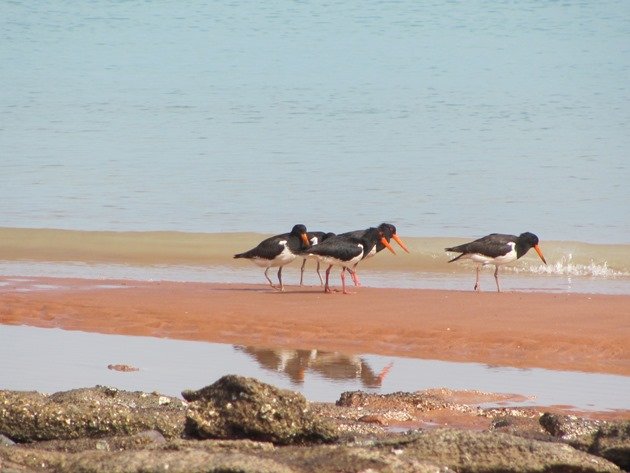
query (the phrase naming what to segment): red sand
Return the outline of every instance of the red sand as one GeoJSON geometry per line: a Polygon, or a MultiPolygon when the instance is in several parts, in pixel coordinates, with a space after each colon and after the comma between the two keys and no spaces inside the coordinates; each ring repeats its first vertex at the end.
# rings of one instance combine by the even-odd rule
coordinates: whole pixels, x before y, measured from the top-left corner
{"type": "Polygon", "coordinates": [[[257,346],[297,348],[475,362],[508,366],[609,373],[630,376],[630,296],[533,293],[483,293],[429,290],[358,288],[355,295],[324,294],[319,287],[300,288],[290,287],[282,294],[261,285],[223,285],[219,284],[31,278],[27,280],[3,277],[0,289],[0,324],[20,324],[104,333],[153,336],[257,346]],[[35,289],[37,284],[58,286],[51,289],[35,289]]]}

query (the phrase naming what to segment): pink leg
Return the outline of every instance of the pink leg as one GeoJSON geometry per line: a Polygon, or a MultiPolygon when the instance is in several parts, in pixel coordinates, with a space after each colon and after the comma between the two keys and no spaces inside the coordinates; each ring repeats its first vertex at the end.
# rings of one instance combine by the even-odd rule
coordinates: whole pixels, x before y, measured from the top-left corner
{"type": "Polygon", "coordinates": [[[301,268],[300,277],[300,286],[303,286],[303,276],[306,262],[306,258],[304,258],[303,261],[301,268]]]}
{"type": "Polygon", "coordinates": [[[494,274],[494,275],[496,283],[498,293],[499,292],[501,292],[499,282],[498,275],[498,271],[499,267],[498,265],[494,267],[496,268],[494,274]]]}
{"type": "MultiPolygon", "coordinates": [[[[341,273],[342,286],[342,290],[343,294],[352,294],[352,293],[347,291],[346,289],[345,282],[345,272],[347,268],[345,267],[343,267],[341,273]]],[[[349,270],[347,271],[352,271],[350,270],[349,270]]]]}
{"type": "Polygon", "coordinates": [[[324,285],[324,282],[320,273],[320,263],[318,260],[317,265],[317,273],[320,281],[320,285],[324,285]]]}
{"type": "Polygon", "coordinates": [[[478,265],[476,269],[476,282],[474,288],[475,291],[480,292],[479,278],[480,272],[480,266],[478,265]]]}
{"type": "Polygon", "coordinates": [[[332,265],[330,265],[327,269],[325,273],[326,277],[324,289],[325,294],[326,293],[331,293],[332,291],[330,290],[329,283],[329,278],[330,272],[332,268],[332,265]]]}
{"type": "Polygon", "coordinates": [[[348,268],[348,271],[351,275],[353,282],[356,287],[360,287],[361,285],[358,275],[355,269],[351,270],[352,269],[348,268]]]}

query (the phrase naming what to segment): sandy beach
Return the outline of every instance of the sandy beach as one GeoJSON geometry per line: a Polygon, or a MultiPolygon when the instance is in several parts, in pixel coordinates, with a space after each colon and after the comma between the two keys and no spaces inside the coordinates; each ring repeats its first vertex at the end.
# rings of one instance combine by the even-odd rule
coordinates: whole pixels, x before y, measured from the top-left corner
{"type": "Polygon", "coordinates": [[[350,353],[366,353],[512,366],[596,372],[630,376],[630,296],[574,294],[473,292],[405,289],[357,288],[354,295],[324,294],[319,287],[289,287],[283,294],[263,285],[220,284],[42,278],[21,278],[1,277],[0,282],[0,324],[25,325],[114,334],[139,335],[257,346],[328,350],[350,353]]]}

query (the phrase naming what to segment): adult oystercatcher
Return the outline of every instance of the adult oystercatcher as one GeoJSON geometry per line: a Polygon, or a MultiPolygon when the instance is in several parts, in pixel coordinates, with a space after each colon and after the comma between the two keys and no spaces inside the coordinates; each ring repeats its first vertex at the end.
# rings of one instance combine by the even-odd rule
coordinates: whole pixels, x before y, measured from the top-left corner
{"type": "MultiPolygon", "coordinates": [[[[308,233],[311,246],[316,245],[331,237],[336,235],[330,232],[327,233],[318,231],[313,231],[308,233]]],[[[303,275],[307,258],[304,256],[303,261],[301,268],[300,277],[300,286],[303,286],[303,275]]],[[[323,279],[320,273],[320,263],[317,259],[317,266],[316,270],[320,281],[320,285],[324,285],[323,279]]]]}
{"type": "Polygon", "coordinates": [[[315,256],[322,262],[329,265],[326,271],[326,280],[324,288],[324,292],[332,292],[329,285],[329,278],[330,272],[333,266],[341,266],[342,293],[348,294],[345,285],[345,271],[348,270],[352,275],[353,271],[351,268],[357,263],[379,242],[395,254],[395,252],[385,237],[382,231],[376,228],[370,228],[359,238],[349,235],[339,235],[331,237],[322,242],[303,251],[302,254],[315,256]]]}
{"type": "Polygon", "coordinates": [[[534,233],[526,232],[518,236],[512,235],[494,233],[483,237],[474,241],[450,248],[445,248],[446,251],[457,252],[462,253],[449,261],[449,263],[460,259],[470,259],[478,264],[476,272],[476,282],[473,290],[479,291],[479,275],[480,267],[490,264],[496,265],[494,275],[497,287],[497,291],[500,292],[498,273],[499,266],[516,260],[524,255],[532,248],[534,248],[543,262],[547,264],[540,248],[538,245],[539,241],[538,237],[534,233]]]}
{"type": "Polygon", "coordinates": [[[290,233],[281,234],[266,239],[261,242],[254,248],[242,253],[234,255],[234,258],[244,258],[249,259],[259,266],[266,268],[264,274],[272,288],[283,291],[284,287],[282,281],[282,270],[283,266],[293,261],[301,250],[308,248],[310,245],[306,227],[302,224],[298,224],[293,227],[290,233]],[[270,267],[279,267],[278,274],[279,286],[277,287],[273,284],[267,273],[270,267]]]}
{"type": "MultiPolygon", "coordinates": [[[[383,223],[377,227],[382,233],[388,243],[392,238],[409,254],[409,250],[397,234],[396,228],[393,224],[383,223]]],[[[384,249],[386,247],[378,240],[376,243],[367,253],[362,259],[372,257],[377,253],[384,249]]],[[[357,230],[340,234],[346,236],[351,236],[355,238],[361,238],[369,229],[357,230]]],[[[356,267],[360,261],[353,266],[352,271],[349,271],[356,287],[361,285],[356,271],[356,267]]]]}

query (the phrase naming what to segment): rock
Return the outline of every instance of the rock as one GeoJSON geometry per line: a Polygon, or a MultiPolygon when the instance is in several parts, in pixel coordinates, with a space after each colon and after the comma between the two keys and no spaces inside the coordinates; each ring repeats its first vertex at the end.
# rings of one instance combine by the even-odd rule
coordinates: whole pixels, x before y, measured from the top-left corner
{"type": "Polygon", "coordinates": [[[200,449],[194,449],[179,451],[160,451],[146,450],[113,452],[89,451],[78,453],[64,453],[12,448],[10,452],[0,446],[0,466],[10,465],[15,471],[25,471],[24,468],[39,471],[87,472],[94,473],[141,473],[158,472],[181,473],[224,473],[228,472],[249,473],[267,472],[272,473],[294,473],[295,470],[271,460],[252,454],[245,454],[237,452],[210,452],[200,449]]]}
{"type": "Polygon", "coordinates": [[[331,442],[338,438],[334,427],[328,422],[313,415],[306,400],[301,394],[286,390],[282,390],[254,379],[232,375],[223,377],[213,384],[196,391],[186,391],[182,393],[183,397],[190,402],[186,422],[186,435],[198,438],[222,438],[226,439],[245,438],[282,444],[331,442]]]}
{"type": "Polygon", "coordinates": [[[592,444],[593,436],[602,424],[602,421],[584,419],[573,415],[564,415],[548,413],[544,413],[539,420],[540,425],[551,435],[566,442],[570,442],[575,446],[583,446],[582,450],[587,450],[589,445],[592,444]]]}
{"type": "Polygon", "coordinates": [[[490,431],[500,432],[536,440],[549,441],[559,441],[552,436],[541,426],[540,421],[541,413],[535,409],[527,408],[492,408],[485,411],[492,416],[492,422],[490,426],[490,431]]]}
{"type": "Polygon", "coordinates": [[[99,437],[115,435],[127,435],[149,430],[156,430],[166,437],[182,436],[185,420],[185,404],[174,397],[167,405],[159,405],[159,395],[124,391],[98,386],[93,388],[75,390],[47,395],[34,392],[0,391],[0,433],[18,442],[59,439],[73,439],[83,437],[99,437]]]}
{"type": "Polygon", "coordinates": [[[390,445],[382,447],[377,442],[360,445],[321,445],[307,448],[303,447],[285,447],[276,449],[276,460],[290,466],[297,471],[305,473],[320,473],[324,472],[347,473],[453,473],[455,471],[443,465],[438,465],[426,459],[409,455],[404,455],[402,450],[390,445]]]}
{"type": "Polygon", "coordinates": [[[507,434],[492,432],[481,432],[447,429],[437,429],[425,432],[410,434],[408,438],[396,439],[382,442],[382,446],[390,446],[401,451],[400,458],[408,457],[429,461],[435,464],[447,466],[455,471],[476,472],[606,472],[620,471],[617,467],[606,460],[575,449],[563,443],[552,443],[523,438],[507,434]]]}
{"type": "Polygon", "coordinates": [[[387,440],[375,441],[364,440],[353,444],[317,444],[274,447],[270,445],[248,441],[216,441],[168,440],[166,444],[152,444],[141,450],[111,451],[93,450],[75,453],[57,452],[28,448],[24,446],[0,447],[0,465],[10,465],[18,472],[26,468],[53,471],[88,471],[93,473],[118,472],[138,473],[157,472],[229,472],[314,473],[327,472],[348,473],[366,472],[393,473],[501,472],[607,472],[620,471],[617,467],[605,460],[574,449],[566,444],[534,441],[504,434],[439,429],[430,431],[396,436],[387,440]]]}
{"type": "Polygon", "coordinates": [[[158,431],[150,430],[127,436],[116,436],[91,438],[85,437],[76,439],[60,440],[50,440],[24,444],[22,446],[26,448],[41,450],[75,453],[90,450],[112,451],[137,450],[147,448],[151,446],[164,444],[167,442],[164,436],[158,431]]]}
{"type": "Polygon", "coordinates": [[[540,423],[549,433],[576,448],[610,460],[624,470],[630,470],[630,421],[616,422],[597,421],[580,418],[572,415],[561,415],[546,413],[540,419],[540,423]]]}
{"type": "Polygon", "coordinates": [[[589,452],[603,457],[614,463],[626,471],[630,471],[630,421],[624,421],[622,422],[610,422],[600,427],[594,435],[594,440],[593,445],[589,448],[589,452]]]}
{"type": "Polygon", "coordinates": [[[385,407],[389,409],[430,411],[450,407],[449,403],[435,395],[422,392],[408,393],[398,392],[387,394],[374,394],[361,391],[350,391],[348,392],[343,392],[336,404],[337,406],[354,407],[362,407],[381,408],[385,407]]]}
{"type": "Polygon", "coordinates": [[[535,411],[463,409],[466,413],[487,415],[494,420],[491,431],[440,429],[395,433],[379,424],[390,421],[389,412],[435,412],[443,408],[461,410],[460,406],[445,399],[402,393],[380,396],[349,394],[345,402],[354,406],[325,409],[310,404],[299,394],[282,390],[250,378],[227,376],[198,391],[185,391],[184,396],[191,404],[156,394],[135,393],[100,387],[63,392],[48,396],[30,392],[0,391],[0,435],[7,436],[0,446],[0,470],[4,472],[44,471],[123,472],[238,472],[315,473],[331,471],[340,473],[537,472],[605,472],[620,471],[616,465],[590,453],[597,453],[626,468],[629,455],[630,422],[595,422],[568,416],[547,415],[539,422],[535,411]],[[339,426],[331,425],[330,418],[338,418],[343,423],[361,425],[364,433],[341,436],[339,426]],[[524,433],[528,438],[497,431],[498,429],[524,433]],[[13,444],[11,439],[31,442],[13,444]]]}

